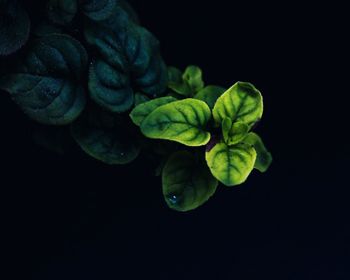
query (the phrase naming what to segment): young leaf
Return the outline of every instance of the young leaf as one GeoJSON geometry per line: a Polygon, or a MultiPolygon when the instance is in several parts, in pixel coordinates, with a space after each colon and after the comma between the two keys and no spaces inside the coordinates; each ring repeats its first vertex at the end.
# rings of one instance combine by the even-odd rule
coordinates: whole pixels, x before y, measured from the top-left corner
{"type": "Polygon", "coordinates": [[[242,143],[232,146],[228,146],[226,143],[222,142],[217,144],[208,152],[206,152],[206,160],[212,174],[216,178],[222,183],[227,186],[233,186],[241,184],[245,181],[253,169],[256,158],[256,152],[254,148],[248,144],[242,143]]]}
{"type": "Polygon", "coordinates": [[[230,132],[232,128],[232,122],[230,118],[226,117],[225,117],[222,122],[222,132],[223,138],[225,143],[228,144],[229,136],[230,132]]]}
{"type": "Polygon", "coordinates": [[[272,156],[270,152],[268,152],[268,151],[263,143],[262,139],[255,133],[251,132],[247,136],[243,141],[248,144],[253,146],[257,153],[257,158],[254,167],[261,172],[266,172],[272,162],[272,156]]]}
{"type": "Polygon", "coordinates": [[[183,79],[189,86],[193,94],[204,88],[204,83],[202,77],[202,71],[199,67],[191,65],[187,67],[183,75],[183,79]]]}
{"type": "Polygon", "coordinates": [[[209,85],[199,91],[194,97],[196,99],[201,100],[207,103],[210,108],[213,109],[216,102],[219,97],[225,92],[225,88],[224,88],[217,86],[209,85]]]}
{"type": "Polygon", "coordinates": [[[28,52],[23,64],[18,66],[18,73],[10,74],[3,77],[0,81],[0,88],[10,93],[14,100],[29,117],[41,123],[55,125],[62,125],[70,123],[77,118],[82,111],[85,105],[85,95],[83,86],[80,85],[80,79],[87,65],[87,55],[85,50],[79,42],[69,36],[56,34],[43,37],[35,42],[33,46],[28,52]]]}
{"type": "Polygon", "coordinates": [[[72,21],[76,14],[78,10],[78,5],[77,0],[49,0],[48,4],[47,5],[48,12],[48,16],[51,21],[56,24],[62,25],[66,25],[70,23],[72,21]]]}
{"type": "Polygon", "coordinates": [[[105,20],[110,17],[114,13],[117,6],[118,1],[114,0],[83,0],[82,2],[83,7],[83,11],[87,17],[88,16],[91,19],[95,21],[101,21],[105,20]]]}
{"type": "Polygon", "coordinates": [[[140,126],[144,119],[156,109],[161,106],[172,102],[176,101],[175,97],[167,96],[166,97],[162,97],[154,99],[145,103],[143,103],[134,108],[130,114],[130,116],[133,122],[138,126],[140,126]]]}
{"type": "Polygon", "coordinates": [[[168,72],[168,80],[169,84],[179,84],[183,82],[182,75],[182,73],[178,68],[170,66],[167,68],[168,72]]]}
{"type": "Polygon", "coordinates": [[[218,183],[218,182],[211,174],[204,161],[199,162],[195,159],[194,155],[186,151],[182,151],[173,154],[168,160],[164,166],[162,174],[163,194],[167,204],[171,208],[178,211],[187,211],[195,209],[203,204],[215,193],[218,183]]]}
{"type": "Polygon", "coordinates": [[[175,141],[188,146],[199,146],[207,144],[210,139],[210,133],[205,130],[205,128],[211,116],[210,110],[207,104],[202,101],[194,99],[183,99],[185,100],[176,101],[162,106],[158,108],[145,118],[141,125],[141,132],[147,137],[154,139],[161,139],[175,141]]]}
{"type": "Polygon", "coordinates": [[[237,122],[233,124],[232,123],[231,119],[227,118],[225,118],[222,123],[222,131],[224,140],[226,144],[230,146],[238,143],[242,141],[246,136],[249,131],[249,128],[247,124],[243,122],[237,122]]]}
{"type": "Polygon", "coordinates": [[[140,149],[136,140],[133,136],[124,120],[105,112],[96,109],[85,112],[77,121],[72,124],[71,129],[72,136],[82,149],[84,151],[90,156],[107,164],[126,164],[131,162],[138,156],[140,149]]]}
{"type": "Polygon", "coordinates": [[[4,56],[9,55],[15,52],[21,48],[25,44],[28,39],[30,31],[30,21],[29,17],[27,13],[20,4],[19,1],[12,0],[10,1],[0,1],[0,56],[4,56]]]}
{"type": "Polygon", "coordinates": [[[225,117],[230,118],[234,122],[240,121],[245,123],[250,127],[257,121],[262,117],[263,109],[263,105],[261,93],[255,88],[252,84],[243,82],[237,82],[237,83],[220,96],[216,102],[213,111],[213,116],[215,121],[217,125],[220,125],[225,117]]]}

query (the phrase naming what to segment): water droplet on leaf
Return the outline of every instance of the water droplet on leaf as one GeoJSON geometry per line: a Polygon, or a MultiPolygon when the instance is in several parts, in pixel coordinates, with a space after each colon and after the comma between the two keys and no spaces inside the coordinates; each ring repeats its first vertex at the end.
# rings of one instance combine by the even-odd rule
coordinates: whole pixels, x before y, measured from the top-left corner
{"type": "Polygon", "coordinates": [[[179,200],[179,197],[173,194],[169,195],[167,196],[169,197],[167,197],[169,201],[173,204],[177,204],[179,200]]]}

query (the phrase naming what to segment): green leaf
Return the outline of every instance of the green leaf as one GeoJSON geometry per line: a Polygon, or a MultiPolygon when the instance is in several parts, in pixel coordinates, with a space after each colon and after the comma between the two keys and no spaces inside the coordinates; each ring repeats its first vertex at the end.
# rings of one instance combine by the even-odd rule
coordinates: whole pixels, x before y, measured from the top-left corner
{"type": "Polygon", "coordinates": [[[62,25],[66,25],[72,22],[78,10],[78,5],[77,0],[49,0],[48,4],[47,5],[48,12],[48,16],[51,21],[56,24],[62,25]]]}
{"type": "Polygon", "coordinates": [[[209,85],[199,91],[194,97],[196,99],[201,100],[207,103],[210,108],[213,109],[216,102],[219,97],[225,92],[225,88],[224,88],[217,86],[209,85]]]}
{"type": "Polygon", "coordinates": [[[148,96],[153,97],[160,96],[166,88],[167,82],[167,70],[163,60],[160,56],[159,47],[159,43],[155,37],[145,29],[133,23],[126,13],[118,6],[118,11],[105,21],[99,22],[87,22],[85,30],[85,37],[89,45],[95,49],[95,54],[96,58],[92,64],[90,71],[89,90],[91,96],[93,100],[106,109],[113,112],[124,112],[128,110],[133,106],[134,94],[132,87],[137,88],[148,96]]]}
{"type": "Polygon", "coordinates": [[[204,161],[197,160],[194,155],[186,151],[182,151],[173,154],[168,160],[164,166],[162,174],[163,194],[167,204],[172,209],[183,212],[195,209],[203,204],[215,193],[218,183],[218,182],[211,174],[204,161]]]}
{"type": "Polygon", "coordinates": [[[115,165],[116,164],[126,164],[131,162],[138,156],[140,149],[138,142],[130,129],[130,124],[125,119],[96,109],[85,112],[77,121],[72,124],[71,128],[72,136],[82,149],[84,151],[90,156],[107,164],[115,165]]]}
{"type": "Polygon", "coordinates": [[[85,105],[85,96],[84,89],[80,81],[87,65],[87,55],[85,50],[79,42],[69,36],[56,34],[43,37],[36,41],[28,52],[26,57],[21,65],[18,65],[17,73],[9,74],[0,79],[0,88],[10,93],[13,99],[29,117],[43,124],[60,125],[68,124],[77,118],[82,111],[85,105]]]}
{"type": "Polygon", "coordinates": [[[183,75],[183,79],[189,86],[190,87],[193,94],[204,88],[204,83],[202,77],[202,71],[199,67],[191,65],[187,67],[183,75]]]}
{"type": "Polygon", "coordinates": [[[28,39],[30,31],[30,21],[29,17],[27,13],[23,8],[18,1],[10,0],[12,1],[0,1],[0,56],[4,56],[9,55],[17,51],[25,44],[28,39]]]}
{"type": "Polygon", "coordinates": [[[144,120],[141,125],[141,132],[147,137],[154,139],[161,139],[175,141],[188,146],[199,146],[207,144],[210,139],[210,133],[206,131],[206,126],[211,116],[210,110],[207,104],[202,101],[194,99],[186,99],[177,101],[161,106],[155,110],[149,115],[144,120]]]}
{"type": "Polygon", "coordinates": [[[192,91],[188,83],[183,80],[183,75],[181,71],[177,68],[173,67],[168,67],[168,87],[176,93],[182,96],[188,97],[192,95],[192,91]]]}
{"type": "Polygon", "coordinates": [[[263,109],[263,103],[261,94],[252,84],[243,82],[237,82],[237,83],[220,96],[215,104],[213,111],[213,116],[215,121],[217,125],[221,125],[223,119],[227,117],[231,119],[233,123],[239,121],[244,122],[250,127],[262,117],[263,109]]]}
{"type": "Polygon", "coordinates": [[[196,66],[188,66],[183,74],[182,74],[180,70],[174,67],[169,67],[168,70],[169,82],[168,87],[178,94],[187,97],[191,97],[200,90],[204,87],[204,83],[202,79],[202,73],[201,69],[196,66]]]}
{"type": "Polygon", "coordinates": [[[176,101],[177,100],[173,97],[169,96],[165,97],[161,97],[141,104],[134,108],[130,114],[130,116],[133,122],[138,126],[142,125],[141,124],[147,116],[151,114],[154,110],[163,105],[176,101]]]}
{"type": "Polygon", "coordinates": [[[261,138],[255,133],[251,132],[247,136],[243,141],[248,144],[253,146],[257,153],[257,158],[254,167],[261,172],[266,172],[272,162],[272,157],[271,153],[267,150],[261,138]]]}
{"type": "Polygon", "coordinates": [[[139,93],[135,93],[135,98],[134,105],[137,106],[143,103],[150,101],[150,98],[143,94],[139,93]]]}
{"type": "Polygon", "coordinates": [[[237,122],[233,124],[232,123],[231,119],[227,118],[225,118],[222,123],[222,131],[224,140],[227,145],[234,145],[242,141],[246,136],[249,131],[249,128],[247,124],[243,122],[237,122]]]}
{"type": "Polygon", "coordinates": [[[227,186],[233,186],[241,184],[245,181],[253,169],[256,158],[256,152],[254,148],[248,144],[242,143],[232,146],[228,146],[225,142],[220,142],[213,147],[210,151],[206,152],[206,160],[212,174],[216,178],[222,183],[227,186]]]}
{"type": "Polygon", "coordinates": [[[178,84],[183,82],[182,76],[182,72],[178,68],[170,66],[166,69],[168,69],[168,78],[169,84],[178,84]]]}
{"type": "Polygon", "coordinates": [[[99,1],[93,0],[84,0],[83,3],[83,11],[87,17],[88,16],[91,19],[95,21],[102,21],[107,19],[111,16],[112,16],[115,11],[117,4],[118,1],[114,0],[97,0],[99,1]]]}

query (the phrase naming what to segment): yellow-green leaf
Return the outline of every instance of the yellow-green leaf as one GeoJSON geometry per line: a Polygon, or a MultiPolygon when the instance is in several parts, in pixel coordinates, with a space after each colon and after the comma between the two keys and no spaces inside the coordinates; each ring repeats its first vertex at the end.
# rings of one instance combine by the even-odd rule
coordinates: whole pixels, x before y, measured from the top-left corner
{"type": "Polygon", "coordinates": [[[167,96],[165,97],[160,97],[144,103],[142,103],[134,108],[130,114],[130,116],[132,120],[136,125],[140,126],[144,119],[151,113],[156,109],[161,106],[169,103],[172,102],[176,101],[175,97],[167,96]]]}
{"type": "Polygon", "coordinates": [[[213,147],[210,151],[206,152],[206,160],[210,170],[214,177],[218,179],[222,183],[227,186],[235,186],[243,183],[247,178],[253,169],[256,158],[256,152],[254,148],[248,144],[242,143],[232,146],[228,146],[225,142],[220,142],[213,147]]]}
{"type": "Polygon", "coordinates": [[[250,127],[257,121],[262,117],[263,111],[263,102],[261,93],[255,88],[252,84],[244,82],[238,82],[220,96],[216,102],[213,111],[213,116],[216,123],[219,126],[226,117],[231,119],[233,123],[239,121],[244,122],[250,126],[250,127]]]}
{"type": "Polygon", "coordinates": [[[176,101],[162,106],[158,108],[145,118],[141,125],[141,130],[145,136],[155,139],[161,139],[175,141],[190,146],[199,146],[207,144],[210,139],[210,133],[206,130],[206,126],[211,116],[210,110],[207,104],[202,101],[194,99],[183,99],[185,100],[176,101]]]}
{"type": "Polygon", "coordinates": [[[251,132],[247,136],[243,141],[248,144],[252,145],[256,151],[257,153],[257,158],[254,167],[261,172],[266,172],[272,162],[272,157],[271,153],[267,150],[261,138],[255,133],[251,132]]]}

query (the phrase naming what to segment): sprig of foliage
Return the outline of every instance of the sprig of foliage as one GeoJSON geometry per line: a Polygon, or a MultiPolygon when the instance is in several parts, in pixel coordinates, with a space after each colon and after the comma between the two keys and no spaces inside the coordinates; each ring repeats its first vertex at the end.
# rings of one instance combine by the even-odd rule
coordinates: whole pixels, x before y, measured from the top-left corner
{"type": "MultiPolygon", "coordinates": [[[[219,182],[228,187],[239,185],[245,181],[254,168],[262,172],[266,171],[273,160],[259,136],[251,130],[263,115],[263,101],[261,93],[250,83],[238,82],[228,89],[213,85],[204,85],[202,69],[191,64],[183,72],[174,67],[167,67],[161,57],[158,39],[140,24],[135,12],[126,1],[118,0],[46,0],[45,12],[32,20],[33,14],[25,9],[29,1],[10,0],[0,0],[0,89],[8,92],[11,97],[30,118],[40,123],[55,126],[68,126],[72,137],[82,150],[92,157],[107,164],[126,164],[136,159],[142,150],[156,157],[160,163],[157,172],[161,174],[164,198],[169,207],[178,211],[189,211],[202,205],[215,193],[219,182]]],[[[57,151],[64,152],[64,147],[57,147],[60,143],[53,135],[62,135],[62,128],[57,128],[57,134],[51,129],[48,137],[41,131],[35,135],[36,142],[57,151]]]]}

